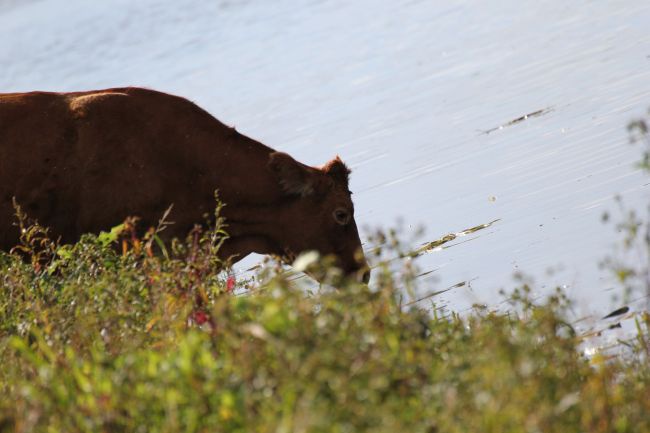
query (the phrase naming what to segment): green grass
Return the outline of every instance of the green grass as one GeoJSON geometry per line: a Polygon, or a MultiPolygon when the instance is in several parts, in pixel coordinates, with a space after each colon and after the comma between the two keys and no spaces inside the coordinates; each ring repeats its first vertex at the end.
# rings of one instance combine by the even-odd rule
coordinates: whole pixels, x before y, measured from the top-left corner
{"type": "Polygon", "coordinates": [[[376,269],[378,284],[374,291],[350,281],[338,282],[338,288],[308,293],[271,268],[261,273],[262,285],[237,295],[228,292],[215,255],[221,232],[194,233],[185,243],[174,243],[165,254],[151,255],[153,237],[141,241],[132,237],[124,241],[124,254],[109,245],[119,235],[87,236],[76,245],[60,247],[48,241],[39,227],[26,227],[24,247],[14,254],[0,253],[0,431],[31,432],[565,432],[650,432],[650,316],[637,317],[639,335],[627,342],[628,356],[616,357],[600,353],[587,359],[580,347],[583,340],[566,321],[567,300],[560,292],[539,304],[532,301],[525,286],[511,294],[512,307],[508,314],[477,310],[465,316],[436,317],[419,308],[404,308],[401,287],[414,285],[414,281],[398,281],[386,266],[376,269]]]}

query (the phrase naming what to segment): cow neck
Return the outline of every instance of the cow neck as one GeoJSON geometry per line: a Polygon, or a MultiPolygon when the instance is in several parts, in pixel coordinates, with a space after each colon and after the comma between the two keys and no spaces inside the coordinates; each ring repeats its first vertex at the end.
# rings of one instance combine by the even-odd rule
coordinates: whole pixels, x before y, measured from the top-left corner
{"type": "Polygon", "coordinates": [[[250,236],[243,236],[231,237],[226,240],[219,251],[219,256],[224,260],[232,259],[234,261],[240,260],[252,253],[265,254],[272,254],[281,255],[282,253],[281,249],[268,238],[263,236],[255,235],[250,236]]]}
{"type": "Polygon", "coordinates": [[[226,206],[223,212],[226,224],[225,230],[230,237],[263,236],[269,238],[275,239],[284,232],[284,221],[290,221],[288,213],[291,202],[259,205],[250,205],[226,206]]]}
{"type": "Polygon", "coordinates": [[[286,221],[287,206],[280,204],[268,204],[270,205],[226,206],[223,212],[226,225],[225,230],[229,237],[224,244],[222,254],[225,259],[230,257],[235,258],[232,254],[237,251],[238,260],[252,253],[277,255],[282,256],[285,252],[281,244],[283,228],[277,223],[286,221]]]}

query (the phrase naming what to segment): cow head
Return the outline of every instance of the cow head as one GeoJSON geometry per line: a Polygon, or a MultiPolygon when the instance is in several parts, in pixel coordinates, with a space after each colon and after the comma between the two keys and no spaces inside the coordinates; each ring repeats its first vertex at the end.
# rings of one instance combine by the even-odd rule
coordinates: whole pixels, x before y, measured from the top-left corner
{"type": "Polygon", "coordinates": [[[348,184],[350,171],[338,156],[320,168],[310,167],[300,163],[286,153],[275,152],[270,155],[269,166],[276,176],[280,187],[286,198],[286,216],[281,226],[286,250],[285,254],[292,257],[302,252],[312,250],[318,251],[322,256],[334,256],[336,263],[346,274],[355,276],[367,283],[370,273],[363,252],[354,216],[354,209],[348,184]]]}

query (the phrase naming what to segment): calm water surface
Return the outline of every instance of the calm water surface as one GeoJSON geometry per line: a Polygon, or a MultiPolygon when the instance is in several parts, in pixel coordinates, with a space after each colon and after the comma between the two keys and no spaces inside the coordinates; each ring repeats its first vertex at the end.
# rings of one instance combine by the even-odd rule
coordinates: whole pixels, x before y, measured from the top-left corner
{"type": "Polygon", "coordinates": [[[540,294],[563,284],[585,311],[608,309],[615,284],[596,266],[618,240],[613,228],[600,223],[602,212],[616,208],[612,197],[619,192],[630,207],[639,207],[650,198],[649,178],[633,168],[641,149],[629,145],[625,125],[650,107],[650,3],[635,1],[451,1],[279,1],[117,0],[94,2],[82,0],[0,1],[0,91],[75,90],[137,84],[184,95],[240,131],[316,166],[339,154],[353,169],[352,184],[359,226],[391,226],[402,217],[407,236],[423,225],[427,228],[422,243],[498,219],[491,227],[458,237],[444,249],[419,256],[414,262],[427,274],[426,290],[442,289],[463,281],[472,282],[437,297],[439,303],[460,311],[475,302],[496,304],[498,288],[513,286],[512,273],[520,270],[535,278],[540,294]]]}

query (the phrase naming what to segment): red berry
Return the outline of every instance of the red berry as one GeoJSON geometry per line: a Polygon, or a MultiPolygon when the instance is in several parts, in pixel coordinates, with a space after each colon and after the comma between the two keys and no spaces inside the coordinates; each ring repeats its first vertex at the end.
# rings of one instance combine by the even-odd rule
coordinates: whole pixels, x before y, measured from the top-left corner
{"type": "Polygon", "coordinates": [[[198,325],[202,325],[208,321],[209,320],[209,316],[205,311],[199,310],[194,313],[194,320],[198,325]]]}
{"type": "Polygon", "coordinates": [[[228,293],[233,292],[236,283],[235,276],[233,275],[229,275],[227,279],[227,281],[226,288],[228,293]]]}

